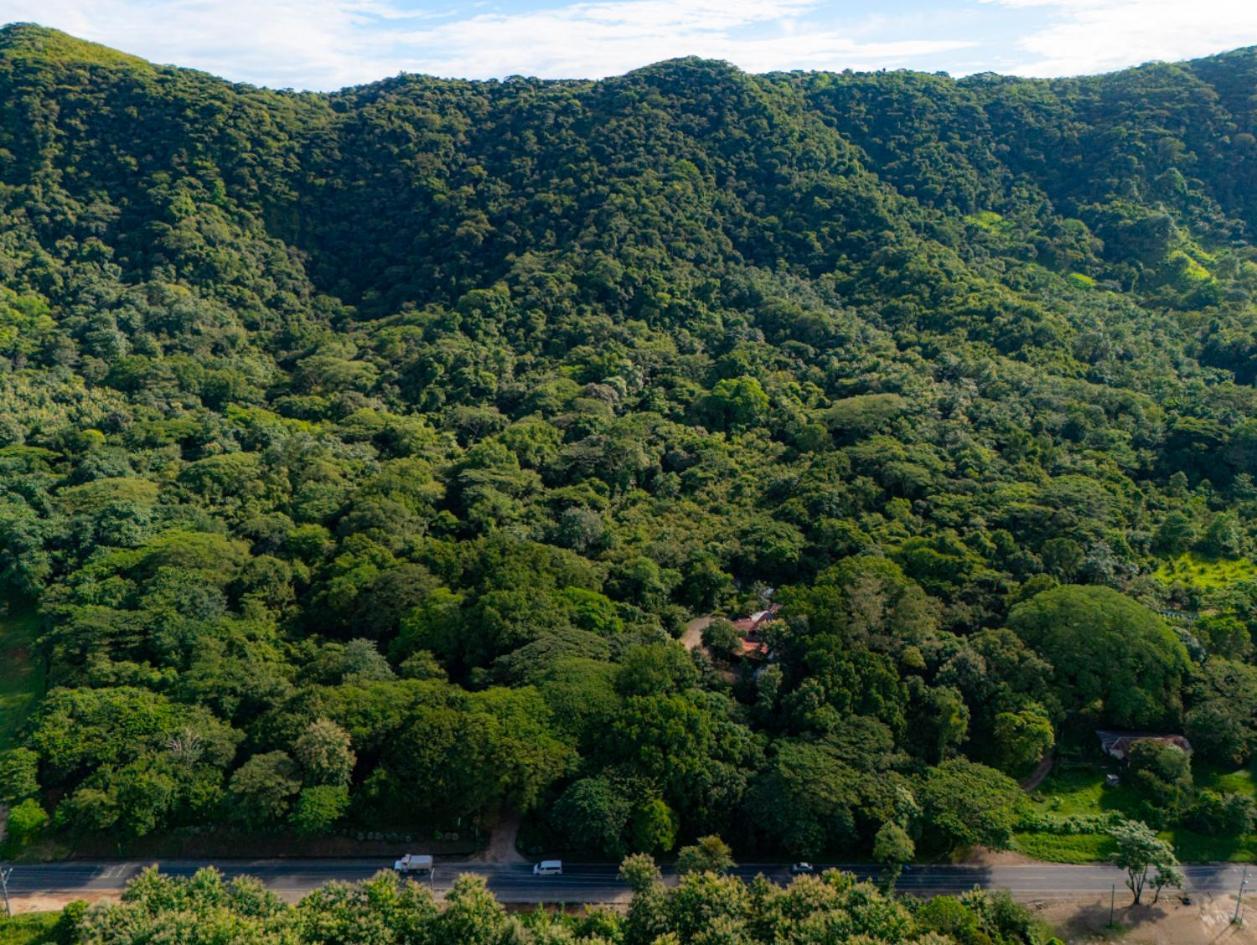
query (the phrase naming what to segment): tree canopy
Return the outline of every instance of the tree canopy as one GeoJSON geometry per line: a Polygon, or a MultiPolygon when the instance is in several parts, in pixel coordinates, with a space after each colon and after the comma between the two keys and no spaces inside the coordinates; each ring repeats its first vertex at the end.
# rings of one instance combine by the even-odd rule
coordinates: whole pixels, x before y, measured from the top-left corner
{"type": "MultiPolygon", "coordinates": [[[[18,617],[38,623],[37,641],[0,650],[43,670],[30,713],[0,730],[0,795],[28,839],[54,830],[69,845],[228,825],[245,841],[263,832],[467,834],[517,810],[536,845],[601,854],[668,853],[720,834],[737,855],[903,858],[905,850],[1007,842],[1016,818],[1014,777],[1088,726],[1183,726],[1208,760],[1245,763],[1255,751],[1257,571],[1248,560],[1257,520],[1257,161],[1252,50],[1080,79],[797,72],[752,76],[726,64],[687,57],[599,81],[453,81],[409,74],[324,95],[245,87],[20,24],[0,29],[0,636],[18,617]],[[692,618],[725,617],[704,636],[692,618]]],[[[1248,816],[1233,800],[1200,796],[1167,765],[1149,763],[1141,789],[1214,828],[1248,816]]],[[[465,912],[479,915],[484,896],[468,888],[465,912]]]]}

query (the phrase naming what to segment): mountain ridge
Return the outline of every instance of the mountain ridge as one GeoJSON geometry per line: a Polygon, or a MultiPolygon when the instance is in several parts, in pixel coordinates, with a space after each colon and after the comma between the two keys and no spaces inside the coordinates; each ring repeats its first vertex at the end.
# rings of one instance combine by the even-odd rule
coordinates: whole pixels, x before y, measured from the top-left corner
{"type": "MultiPolygon", "coordinates": [[[[1257,748],[1257,592],[1249,560],[1257,541],[1257,131],[1246,89],[1252,53],[1076,80],[960,81],[911,72],[747,74],[725,64],[683,58],[606,80],[468,82],[404,76],[328,94],[271,92],[172,67],[146,68],[28,26],[0,38],[0,548],[0,596],[39,608],[49,689],[0,761],[7,801],[47,806],[57,836],[125,839],[228,821],[243,830],[459,830],[518,808],[545,845],[664,851],[714,831],[755,852],[865,857],[887,823],[930,854],[1060,828],[1048,810],[1027,818],[1014,779],[1064,738],[1091,745],[1093,727],[1182,730],[1218,768],[1245,763],[1257,748]],[[762,627],[717,621],[692,653],[673,640],[695,614],[762,614],[771,588],[781,612],[762,627]],[[1157,612],[1198,615],[1169,626],[1157,612]]],[[[1221,816],[1176,781],[1171,815],[1152,781],[1130,812],[1195,825],[1221,816]]]]}

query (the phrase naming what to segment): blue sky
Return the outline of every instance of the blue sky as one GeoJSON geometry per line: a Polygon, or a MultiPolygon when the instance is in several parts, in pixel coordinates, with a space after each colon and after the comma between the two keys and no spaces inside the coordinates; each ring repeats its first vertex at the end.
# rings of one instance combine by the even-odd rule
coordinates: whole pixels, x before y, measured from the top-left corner
{"type": "Polygon", "coordinates": [[[1044,76],[1102,72],[1151,60],[1191,58],[1257,42],[1257,0],[775,0],[332,0],[0,0],[0,21],[36,21],[155,60],[200,68],[236,80],[277,87],[330,89],[374,80],[405,71],[476,79],[521,74],[549,77],[597,77],[616,74],[662,59],[691,54],[728,60],[747,70],[908,68],[964,74],[985,71],[1044,76]]]}

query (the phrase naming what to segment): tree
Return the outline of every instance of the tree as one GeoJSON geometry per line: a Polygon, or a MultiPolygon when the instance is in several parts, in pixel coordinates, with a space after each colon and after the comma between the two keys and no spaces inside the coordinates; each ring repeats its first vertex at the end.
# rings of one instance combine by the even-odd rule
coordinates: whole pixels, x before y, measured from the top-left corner
{"type": "Polygon", "coordinates": [[[349,733],[334,722],[327,719],[315,719],[306,729],[294,744],[293,753],[304,773],[305,783],[312,786],[321,785],[343,786],[348,784],[356,761],[349,733]]]}
{"type": "Polygon", "coordinates": [[[634,810],[630,824],[629,841],[633,850],[649,854],[666,853],[675,846],[677,838],[677,818],[665,801],[658,797],[650,797],[641,801],[634,810]]]}
{"type": "Polygon", "coordinates": [[[8,810],[7,831],[10,838],[20,847],[28,843],[48,825],[49,821],[48,815],[41,805],[34,798],[27,798],[8,810]]]}
{"type": "Polygon", "coordinates": [[[290,816],[290,820],[294,828],[300,833],[314,835],[324,833],[343,817],[348,810],[350,801],[348,789],[342,785],[319,785],[302,788],[290,816]]]}
{"type": "Polygon", "coordinates": [[[1220,793],[1206,789],[1198,792],[1185,818],[1186,825],[1204,834],[1226,837],[1237,837],[1249,833],[1257,819],[1257,805],[1250,796],[1234,793],[1220,793]]]}
{"type": "Polygon", "coordinates": [[[683,875],[702,872],[721,873],[727,872],[736,866],[732,856],[732,851],[720,837],[713,835],[701,837],[694,845],[682,847],[678,854],[676,865],[678,874],[683,875]]]}
{"type": "Polygon", "coordinates": [[[1232,513],[1226,512],[1214,516],[1200,542],[1200,548],[1206,555],[1222,558],[1235,558],[1243,554],[1245,549],[1245,539],[1236,516],[1232,513]]]}
{"type": "Polygon", "coordinates": [[[632,808],[631,802],[607,777],[595,777],[574,781],[561,795],[551,811],[551,821],[573,844],[614,857],[622,856],[624,851],[624,836],[632,808]]]}
{"type": "Polygon", "coordinates": [[[851,846],[855,836],[855,815],[853,807],[868,790],[860,771],[846,761],[836,746],[808,740],[782,738],[775,743],[773,757],[752,781],[746,803],[747,819],[754,824],[767,842],[799,857],[814,857],[829,849],[839,849],[851,846]]]}
{"type": "Polygon", "coordinates": [[[639,893],[662,880],[662,875],[653,858],[648,853],[635,853],[629,855],[622,860],[619,870],[619,876],[635,893],[639,893]]]}
{"type": "Polygon", "coordinates": [[[665,643],[632,647],[623,655],[616,681],[617,689],[624,695],[647,696],[672,692],[686,688],[697,680],[697,672],[689,655],[684,648],[674,643],[665,643]]]}
{"type": "Polygon", "coordinates": [[[1051,751],[1055,743],[1055,737],[1051,721],[1044,709],[1035,702],[1018,711],[997,713],[994,720],[993,733],[996,757],[1001,768],[1010,773],[1015,773],[1035,765],[1051,751]]]}
{"type": "Polygon", "coordinates": [[[1180,510],[1173,510],[1163,519],[1154,536],[1153,543],[1159,553],[1172,557],[1179,555],[1188,550],[1196,540],[1196,527],[1192,518],[1180,510]]]}
{"type": "Polygon", "coordinates": [[[39,792],[38,773],[39,754],[26,748],[15,748],[0,753],[0,801],[12,805],[35,795],[39,792]]]}
{"type": "Polygon", "coordinates": [[[1048,590],[1013,608],[1008,626],[1053,665],[1053,682],[1064,708],[1071,714],[1083,713],[1118,726],[1136,728],[1175,723],[1181,715],[1182,683],[1190,664],[1182,643],[1155,613],[1110,588],[1098,586],[1066,586],[1048,590]]]}
{"type": "Polygon", "coordinates": [[[500,941],[508,922],[505,910],[488,890],[484,877],[465,874],[458,877],[445,898],[445,907],[436,920],[434,941],[464,943],[468,945],[495,945],[500,941]]]}
{"type": "Polygon", "coordinates": [[[898,824],[892,821],[886,821],[878,830],[874,838],[872,853],[874,861],[882,867],[881,887],[888,892],[893,889],[904,865],[911,862],[915,856],[915,844],[904,829],[898,824]]]}
{"type": "Polygon", "coordinates": [[[254,828],[274,825],[283,820],[288,812],[292,799],[301,789],[299,770],[288,755],[280,750],[254,755],[231,775],[229,787],[229,796],[234,816],[246,825],[254,828]]]}
{"type": "Polygon", "coordinates": [[[700,402],[700,413],[705,420],[717,429],[738,430],[760,423],[768,411],[771,401],[757,378],[749,376],[735,378],[728,378],[718,381],[707,396],[700,402]]]}
{"type": "Polygon", "coordinates": [[[741,638],[737,631],[727,619],[715,618],[702,631],[702,643],[715,658],[727,659],[740,650],[741,638]]]}
{"type": "Polygon", "coordinates": [[[1149,739],[1135,742],[1130,750],[1128,760],[1128,780],[1146,801],[1149,817],[1165,824],[1174,823],[1185,807],[1194,788],[1189,755],[1178,746],[1149,739]]]}
{"type": "Polygon", "coordinates": [[[1127,872],[1126,884],[1133,894],[1133,904],[1139,905],[1150,870],[1157,870],[1165,880],[1161,885],[1173,885],[1176,878],[1181,884],[1181,877],[1174,872],[1178,867],[1178,863],[1169,845],[1158,838],[1148,826],[1138,821],[1126,821],[1111,828],[1109,832],[1118,846],[1111,861],[1127,872]]]}
{"type": "Polygon", "coordinates": [[[963,845],[981,845],[996,849],[1005,849],[1009,845],[1018,814],[1024,802],[1024,795],[1016,783],[999,771],[963,759],[951,759],[928,771],[919,791],[926,830],[947,848],[963,845]]]}
{"type": "Polygon", "coordinates": [[[1158,902],[1163,888],[1168,886],[1181,889],[1186,879],[1178,864],[1158,864],[1150,882],[1155,890],[1154,903],[1158,902]]]}

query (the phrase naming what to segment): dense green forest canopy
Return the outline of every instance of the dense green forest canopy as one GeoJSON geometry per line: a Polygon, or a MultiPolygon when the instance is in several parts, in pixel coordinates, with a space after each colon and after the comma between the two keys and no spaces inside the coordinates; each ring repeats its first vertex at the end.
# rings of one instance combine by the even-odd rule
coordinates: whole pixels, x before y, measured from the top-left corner
{"type": "Polygon", "coordinates": [[[31,25],[0,30],[0,591],[12,616],[38,607],[48,690],[0,761],[0,789],[25,837],[43,829],[126,838],[227,820],[249,830],[400,826],[441,829],[521,809],[558,844],[662,853],[699,834],[719,832],[741,847],[803,855],[1006,843],[1020,813],[1015,781],[1066,732],[1107,725],[1187,731],[1204,757],[1243,763],[1257,747],[1256,584],[1244,579],[1257,499],[1257,50],[1070,81],[880,73],[747,75],[726,64],[684,58],[603,81],[446,81],[408,75],[327,95],[269,91],[146,62],[31,25]],[[727,624],[691,652],[676,639],[692,615],[758,611],[770,587],[782,609],[765,631],[766,663],[734,662],[727,624]]]}

